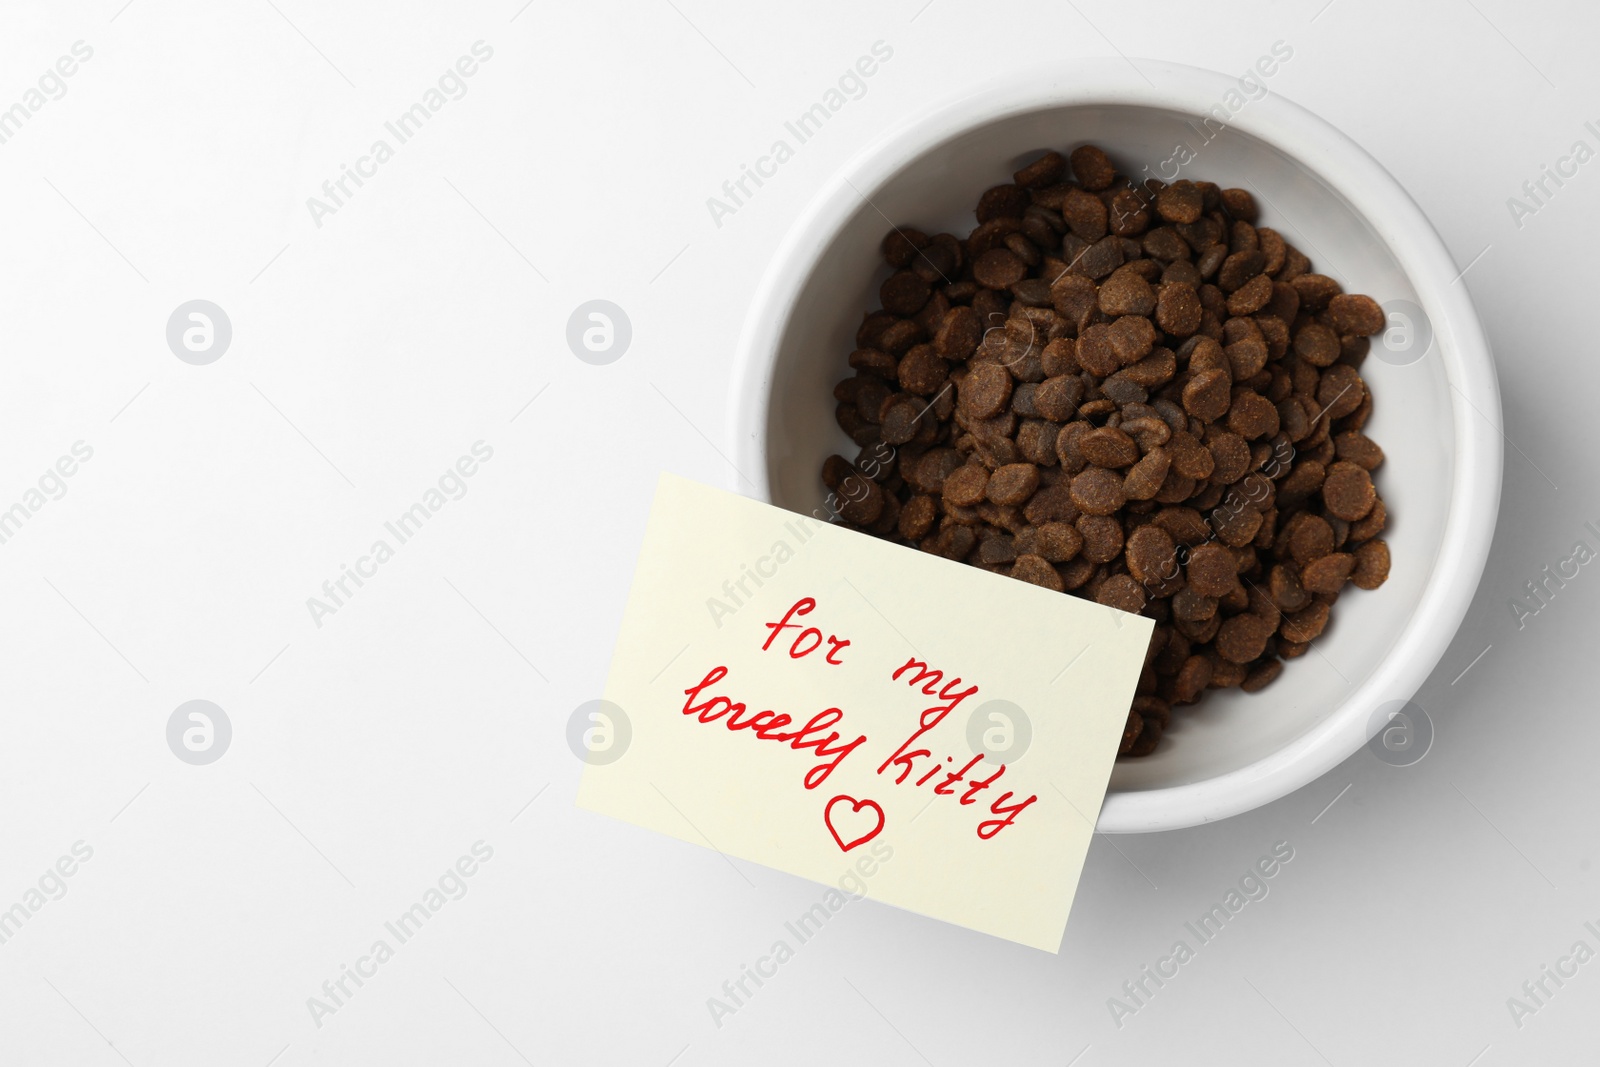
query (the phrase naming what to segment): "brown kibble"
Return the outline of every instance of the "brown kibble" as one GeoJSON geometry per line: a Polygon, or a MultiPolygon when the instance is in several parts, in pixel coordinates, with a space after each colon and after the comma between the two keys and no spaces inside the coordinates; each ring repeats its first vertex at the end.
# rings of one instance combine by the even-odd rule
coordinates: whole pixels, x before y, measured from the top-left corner
{"type": "Polygon", "coordinates": [[[1083,382],[1074,375],[1059,375],[1047,379],[1038,385],[1033,396],[1033,404],[1039,416],[1057,422],[1068,422],[1076,416],[1083,392],[1083,382]]]}
{"type": "Polygon", "coordinates": [[[1109,577],[1100,585],[1095,598],[1098,603],[1131,613],[1136,614],[1143,611],[1146,601],[1145,593],[1136,580],[1127,574],[1119,574],[1109,577]]]}
{"type": "MultiPolygon", "coordinates": [[[[926,397],[931,396],[943,388],[948,378],[949,367],[937,354],[932,345],[922,344],[912,348],[900,362],[897,371],[897,380],[903,390],[916,396],[926,397]]],[[[917,405],[919,410],[926,407],[926,403],[917,405]]]]}
{"type": "Polygon", "coordinates": [[[1295,562],[1303,566],[1331,553],[1334,548],[1334,532],[1328,522],[1319,516],[1302,513],[1288,528],[1288,549],[1295,562]]]}
{"type": "Polygon", "coordinates": [[[1353,572],[1355,560],[1350,553],[1336,552],[1324,556],[1308,564],[1302,569],[1301,580],[1305,589],[1313,594],[1332,595],[1340,591],[1353,572]]]}
{"type": "Polygon", "coordinates": [[[884,508],[884,495],[881,488],[875,481],[858,471],[853,471],[841,481],[836,491],[839,499],[839,514],[848,523],[858,526],[869,526],[878,519],[884,508]]]}
{"type": "Polygon", "coordinates": [[[925,494],[919,494],[911,497],[901,509],[898,519],[898,531],[902,537],[912,541],[919,540],[930,531],[937,517],[937,504],[933,497],[925,494]]]}
{"type": "Polygon", "coordinates": [[[1020,219],[1031,202],[1031,198],[1026,190],[1016,184],[1006,184],[993,187],[985,191],[980,198],[975,214],[980,224],[1003,218],[1011,218],[1020,219]]]}
{"type": "Polygon", "coordinates": [[[1176,223],[1192,223],[1200,218],[1203,208],[1203,195],[1194,182],[1182,179],[1160,190],[1156,195],[1155,209],[1158,215],[1166,221],[1176,223]]]}
{"type": "Polygon", "coordinates": [[[1080,558],[1092,564],[1110,563],[1123,551],[1124,537],[1121,524],[1114,518],[1107,516],[1084,515],[1078,519],[1076,526],[1083,539],[1080,558]]]}
{"type": "Polygon", "coordinates": [[[1126,500],[1122,477],[1112,470],[1094,466],[1090,466],[1074,477],[1071,484],[1071,495],[1074,504],[1087,515],[1109,516],[1122,507],[1126,500]]]}
{"type": "Polygon", "coordinates": [[[1014,184],[1027,188],[1038,188],[1057,183],[1065,177],[1068,160],[1056,151],[1047,151],[1039,158],[1028,164],[1014,174],[1014,184]]]}
{"type": "Polygon", "coordinates": [[[1031,463],[1013,463],[999,467],[989,478],[985,491],[988,501],[998,505],[1019,505],[1025,503],[1039,486],[1039,468],[1031,463]]]}
{"type": "Polygon", "coordinates": [[[972,507],[985,500],[989,473],[985,467],[978,463],[967,463],[948,476],[944,481],[942,493],[944,502],[948,505],[972,507]]]}
{"type": "Polygon", "coordinates": [[[1230,314],[1238,316],[1254,314],[1267,306],[1273,295],[1273,284],[1270,278],[1264,274],[1258,274],[1229,293],[1227,300],[1227,307],[1230,314]]]}
{"type": "Polygon", "coordinates": [[[997,415],[1005,409],[1010,399],[1013,380],[1006,368],[996,363],[978,363],[972,367],[957,387],[958,406],[963,413],[975,418],[989,418],[997,415]]]}
{"type": "Polygon", "coordinates": [[[1155,619],[1156,624],[1125,730],[1121,754],[1138,758],[1156,750],[1178,705],[1193,704],[1209,689],[1261,690],[1320,637],[1346,584],[1376,590],[1388,577],[1387,511],[1371,480],[1384,452],[1365,432],[1375,401],[1359,370],[1386,318],[1377,299],[1346,292],[1272,228],[1259,226],[1255,196],[1194,179],[1167,183],[1121,176],[1099,148],[1082,144],[1070,154],[1039,151],[1006,183],[983,192],[970,233],[892,231],[881,245],[890,273],[877,292],[882,306],[859,321],[847,377],[834,387],[835,419],[862,452],[827,457],[821,473],[839,522],[946,558],[1155,619]]]}
{"type": "Polygon", "coordinates": [[[1309,323],[1294,334],[1293,345],[1294,352],[1308,364],[1314,367],[1328,367],[1337,362],[1341,350],[1338,336],[1329,328],[1319,323],[1309,323]]]}
{"type": "Polygon", "coordinates": [[[1187,703],[1196,700],[1207,687],[1213,675],[1213,661],[1206,656],[1198,655],[1191,655],[1184,662],[1178,673],[1175,683],[1174,691],[1179,700],[1187,703]]]}
{"type": "Polygon", "coordinates": [[[1183,407],[1191,415],[1205,422],[1212,422],[1228,414],[1232,403],[1231,382],[1227,373],[1219,370],[1210,370],[1194,374],[1184,388],[1181,395],[1183,407]]]}
{"type": "Polygon", "coordinates": [[[1248,664],[1257,659],[1263,654],[1268,640],[1273,636],[1275,629],[1275,620],[1253,614],[1243,613],[1224,620],[1216,636],[1216,650],[1223,660],[1237,664],[1248,664]]]}
{"type": "Polygon", "coordinates": [[[1342,289],[1338,282],[1327,276],[1314,273],[1304,273],[1293,279],[1291,283],[1299,294],[1302,308],[1310,312],[1320,311],[1327,306],[1331,299],[1341,293],[1342,289]]]}
{"type": "Polygon", "coordinates": [[[1282,673],[1283,667],[1283,661],[1276,658],[1270,658],[1260,663],[1252,668],[1240,686],[1243,691],[1250,693],[1255,693],[1266,687],[1282,673]]]}
{"type": "Polygon", "coordinates": [[[999,290],[1004,289],[1021,280],[1027,274],[1027,266],[1010,248],[1000,247],[985,252],[977,258],[973,265],[973,276],[979,284],[989,289],[999,290]]]}
{"type": "Polygon", "coordinates": [[[1233,293],[1262,273],[1265,263],[1265,255],[1259,249],[1226,255],[1217,271],[1217,284],[1223,293],[1233,293]]]}
{"type": "Polygon", "coordinates": [[[1077,344],[1076,353],[1079,364],[1086,370],[1100,378],[1114,373],[1121,365],[1117,350],[1114,345],[1110,326],[1105,324],[1094,324],[1080,334],[1077,344]]]}
{"type": "Polygon", "coordinates": [[[929,239],[918,230],[893,228],[884,238],[881,244],[881,250],[886,261],[895,268],[904,268],[911,262],[917,251],[929,239]]]}
{"type": "Polygon", "coordinates": [[[1201,326],[1203,308],[1194,286],[1178,283],[1168,283],[1161,286],[1156,307],[1156,320],[1161,329],[1176,337],[1189,337],[1201,326]]]}
{"type": "Polygon", "coordinates": [[[1189,586],[1200,596],[1223,597],[1238,586],[1236,562],[1231,552],[1223,546],[1212,543],[1199,546],[1190,553],[1186,574],[1189,586]]]}
{"type": "Polygon", "coordinates": [[[1322,490],[1323,501],[1331,515],[1349,522],[1359,520],[1370,512],[1376,500],[1376,494],[1369,472],[1353,463],[1342,461],[1336,461],[1328,467],[1322,490]]]}
{"type": "Polygon", "coordinates": [[[1087,432],[1078,440],[1078,448],[1091,464],[1100,467],[1117,468],[1130,466],[1139,459],[1139,449],[1134,439],[1121,429],[1110,427],[1102,427],[1087,432]]]}
{"type": "Polygon", "coordinates": [[[1254,392],[1244,392],[1235,397],[1227,415],[1227,425],[1229,430],[1248,440],[1270,437],[1277,433],[1280,425],[1277,409],[1265,398],[1254,392]]]}
{"type": "Polygon", "coordinates": [[[1135,710],[1130,709],[1126,722],[1123,736],[1119,746],[1118,755],[1131,755],[1144,729],[1145,718],[1135,710]]]}
{"type": "Polygon", "coordinates": [[[1011,577],[1058,592],[1065,592],[1065,586],[1060,575],[1050,563],[1038,555],[1026,554],[1018,556],[1010,571],[1011,577]]]}
{"type": "Polygon", "coordinates": [[[1151,524],[1137,528],[1126,540],[1124,551],[1130,574],[1139,581],[1149,584],[1163,583],[1177,574],[1176,552],[1173,540],[1165,530],[1151,524]]]}
{"type": "Polygon", "coordinates": [[[1074,149],[1070,155],[1070,163],[1073,175],[1084,188],[1093,191],[1098,191],[1109,187],[1115,179],[1116,173],[1114,166],[1104,151],[1093,145],[1086,144],[1074,149]]]}
{"type": "Polygon", "coordinates": [[[1157,447],[1152,449],[1130,469],[1124,479],[1124,494],[1130,500],[1151,500],[1160,491],[1169,471],[1171,459],[1170,454],[1165,448],[1157,447]]]}
{"type": "Polygon", "coordinates": [[[902,270],[890,276],[880,287],[880,299],[885,310],[902,317],[910,317],[920,310],[933,292],[929,283],[912,271],[902,270]]]}
{"type": "Polygon", "coordinates": [[[1373,441],[1358,430],[1336,435],[1333,440],[1338,458],[1352,462],[1370,472],[1382,464],[1384,457],[1382,449],[1373,441]]]}
{"type": "Polygon", "coordinates": [[[1126,267],[1113,274],[1100,288],[1098,295],[1098,306],[1103,313],[1111,316],[1134,315],[1149,315],[1156,307],[1156,294],[1150,283],[1137,273],[1126,267]]]}
{"type": "Polygon", "coordinates": [[[1331,297],[1327,303],[1326,314],[1328,325],[1339,335],[1371,336],[1383,332],[1387,323],[1387,318],[1382,308],[1372,297],[1362,294],[1340,294],[1331,297]]]}
{"type": "Polygon", "coordinates": [[[1299,644],[1309,643],[1319,637],[1327,625],[1330,609],[1327,603],[1317,602],[1304,609],[1284,618],[1279,626],[1279,632],[1286,640],[1299,644]]]}
{"type": "Polygon", "coordinates": [[[967,360],[975,352],[983,336],[983,326],[976,311],[968,306],[955,306],[947,312],[933,338],[933,346],[939,356],[947,361],[956,362],[967,360]]]}
{"type": "Polygon", "coordinates": [[[1108,228],[1108,212],[1105,202],[1090,192],[1075,188],[1068,191],[1064,199],[1061,211],[1062,216],[1072,234],[1085,241],[1096,242],[1106,236],[1108,228]]]}
{"type": "Polygon", "coordinates": [[[1249,223],[1254,223],[1258,216],[1258,209],[1253,195],[1247,190],[1240,188],[1227,188],[1220,191],[1220,197],[1223,207],[1231,217],[1249,223]]]}
{"type": "Polygon", "coordinates": [[[1034,553],[1053,563],[1065,562],[1077,556],[1084,546],[1083,535],[1069,522],[1058,521],[1043,523],[1033,528],[1032,542],[1034,553]]]}
{"type": "Polygon", "coordinates": [[[1387,579],[1390,567],[1390,554],[1386,542],[1379,540],[1371,540],[1359,546],[1353,554],[1355,558],[1355,566],[1351,576],[1351,582],[1359,588],[1367,590],[1377,589],[1387,579]]]}

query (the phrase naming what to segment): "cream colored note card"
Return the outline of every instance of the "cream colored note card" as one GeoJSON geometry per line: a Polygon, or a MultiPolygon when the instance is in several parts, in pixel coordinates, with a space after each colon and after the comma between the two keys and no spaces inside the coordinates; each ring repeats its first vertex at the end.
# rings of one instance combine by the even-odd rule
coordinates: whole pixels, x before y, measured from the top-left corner
{"type": "Polygon", "coordinates": [[[1151,634],[1152,621],[916,551],[670,475],[661,476],[625,613],[577,798],[579,805],[702,846],[1036,948],[1057,952],[1151,634]]]}

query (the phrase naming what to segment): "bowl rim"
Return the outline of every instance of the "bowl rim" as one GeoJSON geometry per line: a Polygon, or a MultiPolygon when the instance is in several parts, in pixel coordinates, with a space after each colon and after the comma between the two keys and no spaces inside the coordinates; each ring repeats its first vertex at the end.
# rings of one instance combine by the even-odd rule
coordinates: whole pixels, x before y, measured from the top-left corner
{"type": "MultiPolygon", "coordinates": [[[[1434,346],[1450,386],[1455,460],[1448,513],[1432,573],[1405,628],[1384,658],[1323,720],[1289,743],[1245,767],[1185,784],[1107,794],[1095,829],[1108,833],[1153,832],[1206,824],[1263,806],[1311,783],[1355,753],[1369,739],[1368,718],[1380,701],[1411,698],[1437,666],[1470,608],[1488,556],[1498,512],[1503,463],[1500,396],[1492,354],[1459,269],[1427,216],[1395,178],[1356,142],[1325,120],[1270,89],[1231,117],[1229,125],[1274,147],[1320,178],[1374,228],[1411,283],[1434,331],[1434,346]]],[[[1040,110],[1098,106],[1145,107],[1196,115],[1239,83],[1227,74],[1159,60],[1097,58],[1009,72],[979,89],[936,102],[901,122],[846,161],[812,198],[782,238],[750,301],[730,378],[727,433],[733,465],[754,485],[754,497],[772,501],[765,441],[779,340],[787,329],[802,285],[839,228],[910,160],[980,126],[1040,110]]]]}

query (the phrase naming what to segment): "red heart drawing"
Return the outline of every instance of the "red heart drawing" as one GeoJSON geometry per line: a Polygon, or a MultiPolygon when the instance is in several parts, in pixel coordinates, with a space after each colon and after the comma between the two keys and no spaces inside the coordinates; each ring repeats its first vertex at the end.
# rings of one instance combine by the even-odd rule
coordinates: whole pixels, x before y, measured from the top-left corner
{"type": "MultiPolygon", "coordinates": [[[[830,832],[842,851],[846,852],[873,839],[882,831],[885,821],[883,810],[874,800],[858,800],[847,795],[837,795],[829,801],[824,811],[824,820],[830,832]],[[834,808],[842,803],[848,804],[852,814],[861,812],[863,808],[869,808],[875,818],[870,828],[860,836],[847,842],[841,835],[835,823],[834,808]]],[[[859,824],[861,820],[854,820],[859,824]]]]}

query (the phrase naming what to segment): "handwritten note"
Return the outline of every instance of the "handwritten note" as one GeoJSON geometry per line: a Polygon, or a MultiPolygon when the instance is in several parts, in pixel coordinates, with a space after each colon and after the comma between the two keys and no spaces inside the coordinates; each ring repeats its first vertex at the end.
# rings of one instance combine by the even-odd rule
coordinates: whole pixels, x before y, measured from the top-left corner
{"type": "Polygon", "coordinates": [[[588,763],[578,793],[579,805],[745,860],[831,884],[871,855],[871,898],[1048,951],[1057,952],[1150,637],[1152,621],[886,542],[666,474],[659,484],[604,693],[613,714],[625,719],[626,749],[588,763]]]}

